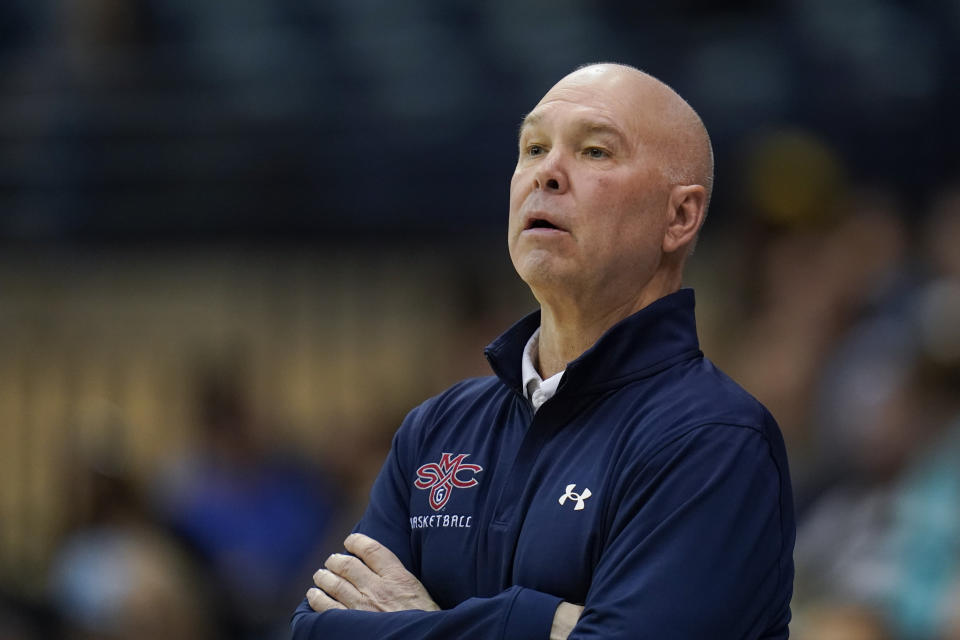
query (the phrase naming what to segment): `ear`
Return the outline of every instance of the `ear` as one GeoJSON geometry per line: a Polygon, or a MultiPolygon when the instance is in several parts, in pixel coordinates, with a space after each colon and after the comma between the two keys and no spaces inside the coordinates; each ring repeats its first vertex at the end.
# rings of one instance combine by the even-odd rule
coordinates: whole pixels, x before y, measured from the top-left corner
{"type": "Polygon", "coordinates": [[[706,211],[706,189],[700,185],[678,185],[673,188],[669,196],[667,213],[668,217],[667,225],[663,239],[662,248],[665,253],[673,253],[691,246],[703,222],[706,211]]]}

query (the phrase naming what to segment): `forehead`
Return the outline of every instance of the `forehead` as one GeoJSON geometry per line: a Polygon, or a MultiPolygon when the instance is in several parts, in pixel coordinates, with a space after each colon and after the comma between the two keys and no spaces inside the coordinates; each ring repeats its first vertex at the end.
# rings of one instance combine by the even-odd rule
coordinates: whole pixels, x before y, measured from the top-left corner
{"type": "Polygon", "coordinates": [[[575,74],[563,79],[549,91],[526,117],[522,123],[521,130],[532,126],[573,123],[588,127],[593,126],[618,129],[628,134],[639,133],[642,105],[635,90],[620,78],[605,76],[575,74]]]}
{"type": "Polygon", "coordinates": [[[555,103],[533,111],[524,118],[520,127],[520,136],[529,131],[534,131],[544,128],[560,127],[580,133],[610,133],[624,135],[624,127],[617,118],[598,110],[587,108],[580,105],[557,104],[555,103]]]}

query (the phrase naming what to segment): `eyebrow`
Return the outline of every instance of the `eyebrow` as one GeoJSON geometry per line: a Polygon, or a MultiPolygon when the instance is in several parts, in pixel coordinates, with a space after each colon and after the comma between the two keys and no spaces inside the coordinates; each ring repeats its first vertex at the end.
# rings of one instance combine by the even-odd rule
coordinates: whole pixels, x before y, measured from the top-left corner
{"type": "Polygon", "coordinates": [[[628,139],[621,129],[612,124],[594,121],[583,121],[578,123],[578,127],[592,134],[600,134],[611,135],[618,139],[619,142],[626,144],[628,139]]]}
{"type": "MultiPolygon", "coordinates": [[[[580,119],[575,122],[575,125],[578,130],[593,134],[602,134],[611,135],[618,139],[620,143],[627,145],[628,141],[627,137],[620,128],[610,123],[605,122],[592,119],[580,119]]],[[[539,124],[543,118],[541,114],[537,113],[529,113],[522,120],[518,129],[518,138],[521,137],[525,129],[539,124]]]]}
{"type": "Polygon", "coordinates": [[[524,129],[537,124],[542,120],[542,115],[532,112],[525,115],[522,119],[518,127],[518,137],[523,134],[524,129]]]}

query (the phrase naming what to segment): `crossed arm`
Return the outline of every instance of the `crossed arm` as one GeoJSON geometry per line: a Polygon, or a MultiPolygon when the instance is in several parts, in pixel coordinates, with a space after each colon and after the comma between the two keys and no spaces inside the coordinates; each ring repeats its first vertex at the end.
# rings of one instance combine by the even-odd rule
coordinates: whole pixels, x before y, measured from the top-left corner
{"type": "MultiPolygon", "coordinates": [[[[316,587],[307,590],[306,597],[311,608],[319,613],[335,609],[376,612],[392,612],[413,610],[428,611],[439,611],[440,607],[434,602],[426,589],[388,548],[366,535],[354,532],[344,542],[345,549],[353,555],[333,554],[313,576],[316,587]]],[[[584,607],[561,601],[555,611],[549,640],[566,640],[584,607]]]]}
{"type": "MultiPolygon", "coordinates": [[[[594,568],[584,608],[562,602],[560,597],[516,585],[490,597],[472,597],[442,611],[415,575],[409,572],[402,555],[409,546],[409,532],[395,523],[404,521],[403,501],[372,499],[359,528],[378,539],[357,533],[346,539],[348,555],[334,554],[314,577],[315,584],[293,618],[293,640],[333,639],[434,640],[455,637],[465,640],[525,640],[543,638],[578,640],[643,638],[676,639],[710,637],[716,640],[786,639],[792,576],[793,529],[788,484],[771,457],[768,443],[752,429],[722,425],[716,428],[696,429],[669,444],[648,462],[644,472],[627,475],[620,502],[611,520],[602,555],[594,568]]],[[[402,491],[406,483],[394,460],[389,460],[374,489],[374,496],[402,491]]]]}

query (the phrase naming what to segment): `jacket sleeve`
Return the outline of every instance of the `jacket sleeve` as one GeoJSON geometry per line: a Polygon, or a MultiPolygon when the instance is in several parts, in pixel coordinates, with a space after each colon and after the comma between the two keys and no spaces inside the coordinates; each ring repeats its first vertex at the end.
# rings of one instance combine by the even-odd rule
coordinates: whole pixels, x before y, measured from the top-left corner
{"type": "Polygon", "coordinates": [[[313,612],[304,601],[293,616],[293,640],[414,640],[448,640],[452,638],[467,640],[547,640],[555,611],[562,599],[521,587],[512,587],[491,598],[471,598],[451,609],[434,612],[417,611],[375,612],[333,610],[322,613],[313,612]]]}
{"type": "Polygon", "coordinates": [[[648,464],[634,470],[622,485],[605,545],[588,591],[584,610],[569,640],[607,639],[658,640],[701,638],[726,639],[786,638],[793,576],[792,554],[794,535],[792,496],[780,432],[730,425],[707,425],[693,429],[661,449],[648,464]]]}
{"type": "MultiPolygon", "coordinates": [[[[547,640],[560,598],[530,589],[514,586],[491,598],[471,598],[450,609],[439,611],[368,612],[347,610],[333,610],[322,613],[313,612],[305,598],[294,614],[291,623],[293,640],[447,640],[451,638],[466,640],[547,640]]],[[[375,482],[366,512],[354,530],[370,536],[386,546],[399,558],[406,568],[419,578],[411,551],[408,508],[410,486],[409,475],[404,472],[403,461],[411,458],[407,447],[415,446],[416,438],[409,433],[415,428],[420,409],[416,409],[407,418],[394,438],[391,450],[375,482]]]]}

